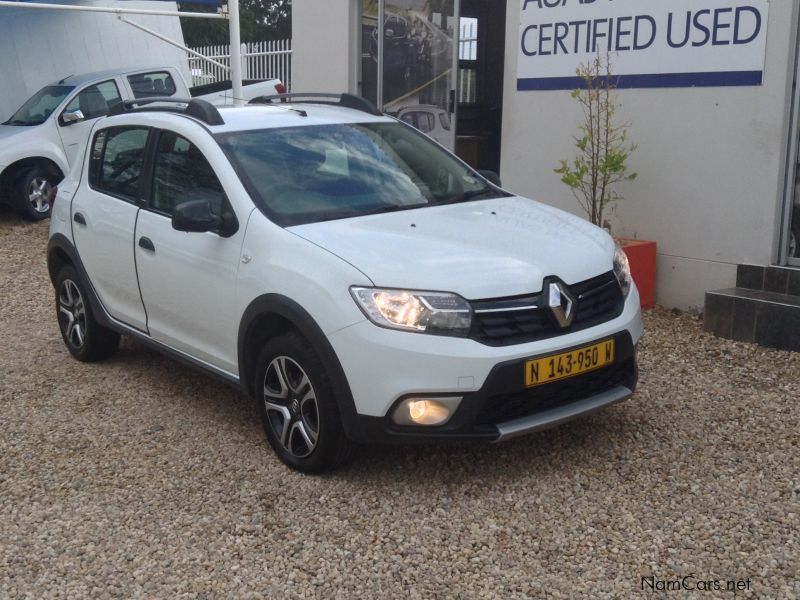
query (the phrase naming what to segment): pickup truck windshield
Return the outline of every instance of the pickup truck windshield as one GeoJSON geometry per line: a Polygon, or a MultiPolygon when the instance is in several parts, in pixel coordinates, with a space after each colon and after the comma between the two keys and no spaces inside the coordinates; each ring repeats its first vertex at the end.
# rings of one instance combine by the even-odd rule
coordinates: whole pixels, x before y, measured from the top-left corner
{"type": "Polygon", "coordinates": [[[374,123],[293,127],[219,134],[217,139],[255,201],[270,219],[283,226],[287,226],[481,199],[505,196],[442,148],[408,126],[398,123],[374,123]]]}
{"type": "Polygon", "coordinates": [[[48,86],[43,88],[28,100],[4,125],[27,126],[32,126],[41,124],[51,115],[66,97],[74,89],[74,86],[48,86]]]}

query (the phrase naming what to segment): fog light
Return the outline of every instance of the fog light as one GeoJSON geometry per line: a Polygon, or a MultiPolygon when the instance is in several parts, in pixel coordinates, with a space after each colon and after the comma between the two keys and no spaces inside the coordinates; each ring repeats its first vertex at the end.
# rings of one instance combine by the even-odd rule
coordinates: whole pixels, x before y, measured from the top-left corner
{"type": "Polygon", "coordinates": [[[393,418],[396,424],[408,426],[432,426],[443,425],[451,418],[461,401],[462,397],[423,398],[412,397],[406,399],[400,403],[394,413],[393,418]]]}

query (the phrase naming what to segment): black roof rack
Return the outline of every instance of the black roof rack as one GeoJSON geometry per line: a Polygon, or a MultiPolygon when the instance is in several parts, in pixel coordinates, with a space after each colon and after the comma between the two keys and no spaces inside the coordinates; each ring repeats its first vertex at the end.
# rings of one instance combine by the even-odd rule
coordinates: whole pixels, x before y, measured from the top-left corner
{"type": "Polygon", "coordinates": [[[208,125],[224,125],[225,123],[217,108],[208,101],[201,99],[184,99],[169,97],[150,97],[120,102],[114,105],[107,115],[112,116],[134,112],[157,111],[180,113],[194,118],[208,125]],[[148,106],[155,103],[160,106],[148,106]]]}
{"type": "Polygon", "coordinates": [[[260,96],[250,100],[249,104],[253,105],[264,104],[271,104],[276,100],[282,102],[286,102],[292,100],[304,103],[315,104],[335,105],[364,112],[376,116],[382,116],[383,114],[374,104],[362,97],[347,93],[289,93],[264,96],[260,96]]]}

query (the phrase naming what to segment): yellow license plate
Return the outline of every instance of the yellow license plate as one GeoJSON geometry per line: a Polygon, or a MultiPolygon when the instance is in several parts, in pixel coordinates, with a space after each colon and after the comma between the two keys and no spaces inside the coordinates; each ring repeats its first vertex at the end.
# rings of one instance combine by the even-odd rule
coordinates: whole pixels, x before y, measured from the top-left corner
{"type": "Polygon", "coordinates": [[[532,387],[572,377],[604,367],[614,362],[615,356],[615,339],[610,339],[572,351],[564,353],[527,361],[525,368],[525,379],[527,387],[532,387]]]}

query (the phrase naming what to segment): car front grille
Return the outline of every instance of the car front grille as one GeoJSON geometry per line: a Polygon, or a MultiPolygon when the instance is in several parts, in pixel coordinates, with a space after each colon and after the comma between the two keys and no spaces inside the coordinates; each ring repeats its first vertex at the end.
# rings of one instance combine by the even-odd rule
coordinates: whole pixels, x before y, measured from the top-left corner
{"type": "Polygon", "coordinates": [[[495,425],[519,418],[533,415],[600,394],[619,386],[633,387],[636,376],[635,359],[632,357],[613,365],[569,379],[509,393],[490,396],[485,400],[476,417],[475,424],[479,426],[495,425]]]}
{"type": "Polygon", "coordinates": [[[492,346],[504,346],[526,343],[586,329],[616,318],[622,313],[625,301],[613,271],[567,287],[576,301],[574,320],[568,328],[560,328],[547,305],[544,291],[528,296],[475,301],[471,302],[474,312],[473,322],[469,337],[484,344],[492,346]]]}

